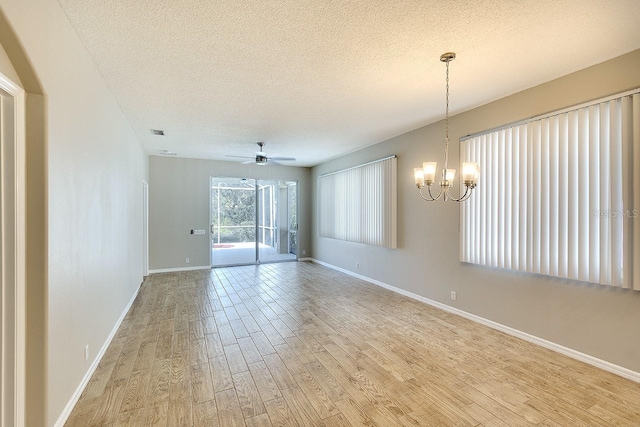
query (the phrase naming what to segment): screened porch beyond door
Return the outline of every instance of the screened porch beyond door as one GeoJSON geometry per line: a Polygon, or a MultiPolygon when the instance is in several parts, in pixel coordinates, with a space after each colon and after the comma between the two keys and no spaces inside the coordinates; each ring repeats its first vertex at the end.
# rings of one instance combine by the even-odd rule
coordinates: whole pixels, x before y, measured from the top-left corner
{"type": "Polygon", "coordinates": [[[211,182],[211,261],[213,267],[297,260],[297,183],[281,181],[258,181],[251,179],[212,177],[211,182]]]}

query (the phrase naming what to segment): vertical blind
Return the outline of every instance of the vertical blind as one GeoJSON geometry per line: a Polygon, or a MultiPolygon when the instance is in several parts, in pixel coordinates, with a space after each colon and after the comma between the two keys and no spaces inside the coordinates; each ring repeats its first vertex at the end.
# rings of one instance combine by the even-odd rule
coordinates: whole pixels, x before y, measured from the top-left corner
{"type": "Polygon", "coordinates": [[[329,174],[318,177],[319,236],[391,248],[397,248],[397,158],[394,156],[329,174]]]}
{"type": "Polygon", "coordinates": [[[461,209],[461,261],[483,265],[640,290],[640,94],[636,91],[600,102],[543,116],[520,124],[461,140],[461,155],[464,161],[478,162],[482,167],[478,188],[461,209]]]}

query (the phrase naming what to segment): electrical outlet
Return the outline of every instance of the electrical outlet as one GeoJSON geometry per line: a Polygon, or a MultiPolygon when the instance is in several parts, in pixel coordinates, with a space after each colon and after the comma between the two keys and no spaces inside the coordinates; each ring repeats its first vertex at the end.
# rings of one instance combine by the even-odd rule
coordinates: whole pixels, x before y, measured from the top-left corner
{"type": "Polygon", "coordinates": [[[302,251],[303,255],[306,255],[306,250],[304,250],[302,251]]]}
{"type": "Polygon", "coordinates": [[[89,360],[89,345],[86,345],[84,348],[84,360],[85,362],[89,360]]]}
{"type": "Polygon", "coordinates": [[[359,269],[360,268],[360,264],[358,263],[356,263],[356,269],[359,269]]]}
{"type": "Polygon", "coordinates": [[[457,295],[456,291],[451,291],[451,295],[450,296],[451,300],[457,300],[457,295]]]}
{"type": "Polygon", "coordinates": [[[188,264],[190,263],[190,259],[188,257],[185,259],[185,263],[188,264]]]}

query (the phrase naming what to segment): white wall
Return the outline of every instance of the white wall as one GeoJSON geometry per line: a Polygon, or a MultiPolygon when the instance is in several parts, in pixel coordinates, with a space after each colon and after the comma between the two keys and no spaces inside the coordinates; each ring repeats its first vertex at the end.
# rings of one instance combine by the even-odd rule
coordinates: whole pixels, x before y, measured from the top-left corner
{"type": "MultiPolygon", "coordinates": [[[[47,279],[43,286],[46,315],[44,336],[46,341],[46,365],[44,369],[47,405],[44,425],[51,426],[56,422],[142,280],[142,180],[147,178],[147,156],[93,63],[55,0],[0,0],[0,7],[26,54],[44,93],[44,137],[46,141],[45,178],[48,203],[41,213],[46,223],[47,279]],[[88,344],[90,348],[90,361],[84,362],[82,349],[88,344]]],[[[38,427],[40,423],[35,421],[28,426],[38,427]]]]}
{"type": "MultiPolygon", "coordinates": [[[[313,215],[317,215],[316,182],[318,175],[394,154],[398,155],[398,250],[392,250],[321,238],[313,231],[313,257],[320,260],[548,340],[636,371],[640,373],[640,341],[637,327],[640,323],[640,293],[539,276],[520,274],[459,263],[459,207],[456,203],[423,202],[417,193],[413,179],[413,168],[430,159],[437,160],[442,165],[444,122],[438,122],[313,168],[313,215]],[[457,290],[457,301],[450,301],[450,290],[457,290]],[[356,271],[355,265],[358,261],[360,269],[356,271]]],[[[455,116],[450,121],[451,140],[455,141],[463,136],[640,86],[640,50],[455,116]]],[[[452,143],[451,158],[458,159],[458,144],[452,143]]],[[[476,191],[483,191],[481,183],[476,191]]]]}
{"type": "Polygon", "coordinates": [[[310,229],[311,231],[310,208],[311,204],[310,169],[295,167],[244,165],[234,162],[215,161],[155,156],[150,156],[149,167],[149,228],[150,244],[149,265],[150,270],[202,266],[210,266],[210,246],[209,235],[189,235],[191,229],[210,229],[210,177],[215,176],[275,180],[298,181],[298,221],[299,225],[298,238],[298,249],[300,257],[308,256],[302,254],[303,249],[308,253],[311,246],[310,229]],[[187,257],[191,258],[189,265],[184,261],[187,257]]]}

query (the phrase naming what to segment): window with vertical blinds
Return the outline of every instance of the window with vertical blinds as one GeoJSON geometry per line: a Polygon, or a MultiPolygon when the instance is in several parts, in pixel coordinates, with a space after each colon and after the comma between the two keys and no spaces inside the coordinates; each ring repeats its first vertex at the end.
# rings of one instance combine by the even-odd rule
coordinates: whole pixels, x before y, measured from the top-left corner
{"type": "Polygon", "coordinates": [[[318,177],[319,237],[324,237],[390,248],[397,248],[397,158],[393,156],[387,158],[328,174],[318,177]]]}
{"type": "Polygon", "coordinates": [[[600,101],[532,119],[526,122],[464,139],[461,143],[461,156],[464,161],[478,162],[481,166],[481,175],[478,187],[471,198],[461,206],[461,261],[483,265],[640,290],[640,95],[637,90],[600,101]]]}

